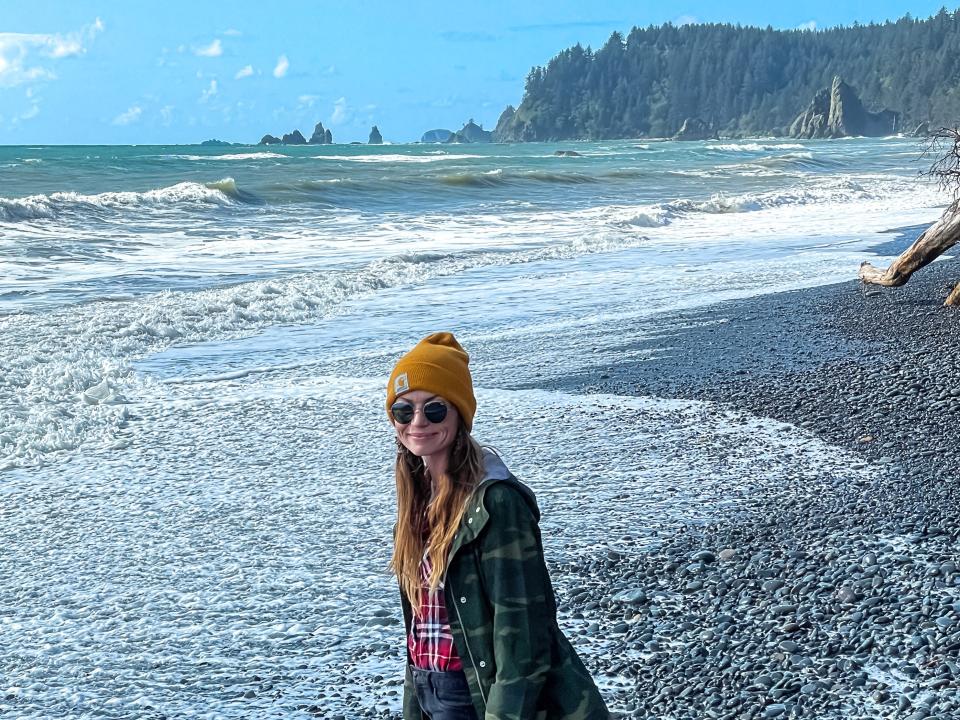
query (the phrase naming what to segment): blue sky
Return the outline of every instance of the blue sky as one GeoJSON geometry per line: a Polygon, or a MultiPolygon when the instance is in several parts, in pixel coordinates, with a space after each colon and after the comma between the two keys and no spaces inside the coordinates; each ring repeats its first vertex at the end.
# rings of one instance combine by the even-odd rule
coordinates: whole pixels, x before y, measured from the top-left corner
{"type": "Polygon", "coordinates": [[[491,128],[505,105],[520,103],[526,72],[575,42],[599,47],[613,31],[667,22],[727,22],[784,28],[815,27],[894,19],[908,12],[919,18],[934,14],[943,2],[834,2],[774,3],[755,0],[643,2],[556,0],[547,4],[511,2],[337,2],[288,0],[274,3],[165,0],[162,4],[118,0],[88,1],[0,0],[0,144],[100,144],[193,143],[212,138],[255,143],[265,132],[279,135],[299,128],[308,138],[316,121],[332,129],[335,141],[365,140],[375,122],[388,142],[412,141],[431,128],[458,129],[469,117],[491,128]]]}

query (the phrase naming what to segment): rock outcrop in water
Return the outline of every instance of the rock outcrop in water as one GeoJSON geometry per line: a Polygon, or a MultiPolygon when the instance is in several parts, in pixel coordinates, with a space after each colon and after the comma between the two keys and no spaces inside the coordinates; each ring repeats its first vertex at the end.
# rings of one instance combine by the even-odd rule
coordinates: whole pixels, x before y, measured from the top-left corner
{"type": "Polygon", "coordinates": [[[674,140],[687,141],[693,141],[715,139],[718,137],[716,130],[708,123],[700,118],[691,118],[687,117],[684,121],[679,131],[673,137],[674,140]]]}
{"type": "Polygon", "coordinates": [[[368,144],[383,144],[383,138],[378,128],[375,124],[371,130],[369,135],[368,144]]]}
{"type": "Polygon", "coordinates": [[[293,132],[284,134],[281,140],[283,144],[296,145],[300,145],[307,144],[307,140],[301,133],[299,130],[294,130],[293,132]]]}
{"type": "Polygon", "coordinates": [[[268,134],[264,135],[258,144],[260,145],[283,144],[287,145],[322,144],[332,144],[332,132],[328,129],[324,129],[321,123],[317,123],[311,137],[308,141],[299,130],[295,130],[290,133],[286,133],[281,138],[268,134]]]}
{"type": "Polygon", "coordinates": [[[482,126],[476,124],[471,117],[461,130],[453,134],[446,142],[451,143],[488,143],[493,141],[493,132],[483,130],[482,126]]]}
{"type": "Polygon", "coordinates": [[[822,138],[837,138],[851,136],[881,137],[899,132],[899,116],[897,112],[887,109],[877,112],[871,112],[865,109],[855,90],[842,80],[840,76],[835,76],[831,88],[820,90],[814,97],[807,109],[797,117],[790,126],[788,136],[795,138],[807,139],[822,138]]]}
{"type": "Polygon", "coordinates": [[[454,134],[452,131],[445,129],[435,129],[425,132],[422,136],[420,142],[423,143],[447,143],[454,134]]]}
{"type": "Polygon", "coordinates": [[[318,122],[316,125],[312,135],[308,141],[308,144],[329,144],[330,141],[327,138],[328,131],[323,128],[322,122],[318,122]]]}

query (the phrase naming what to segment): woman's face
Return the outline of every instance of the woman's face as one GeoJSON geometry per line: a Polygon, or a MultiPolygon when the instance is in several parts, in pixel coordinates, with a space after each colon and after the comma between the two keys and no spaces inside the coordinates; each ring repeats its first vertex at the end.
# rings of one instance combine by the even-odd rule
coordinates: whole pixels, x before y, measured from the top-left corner
{"type": "Polygon", "coordinates": [[[459,421],[459,417],[456,407],[441,397],[427,391],[415,390],[400,395],[393,404],[404,403],[414,408],[413,418],[407,423],[400,423],[394,417],[393,422],[398,439],[410,452],[420,457],[437,456],[448,452],[456,437],[459,421]],[[446,416],[440,423],[431,422],[424,412],[424,406],[437,402],[446,405],[446,416]]]}

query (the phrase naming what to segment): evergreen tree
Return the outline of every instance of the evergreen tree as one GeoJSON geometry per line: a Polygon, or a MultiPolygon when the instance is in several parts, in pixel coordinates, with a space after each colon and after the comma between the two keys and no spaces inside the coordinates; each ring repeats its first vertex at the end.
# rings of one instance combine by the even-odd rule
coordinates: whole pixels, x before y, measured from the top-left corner
{"type": "Polygon", "coordinates": [[[635,27],[625,36],[615,31],[597,52],[578,44],[559,53],[544,66],[532,68],[526,79],[524,97],[508,128],[514,140],[591,139],[673,135],[687,117],[699,117],[714,124],[722,133],[765,133],[786,128],[821,88],[829,87],[835,74],[857,89],[867,108],[889,108],[900,112],[905,128],[927,120],[934,126],[954,124],[960,116],[960,9],[951,12],[944,8],[927,20],[916,20],[908,14],[895,22],[816,30],[779,30],[719,24],[635,27]]]}

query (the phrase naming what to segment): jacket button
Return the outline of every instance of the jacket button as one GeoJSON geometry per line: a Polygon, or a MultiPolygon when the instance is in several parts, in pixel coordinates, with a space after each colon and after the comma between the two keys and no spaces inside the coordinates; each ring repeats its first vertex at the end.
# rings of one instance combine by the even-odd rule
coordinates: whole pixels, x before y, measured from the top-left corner
{"type": "Polygon", "coordinates": [[[479,663],[479,667],[484,668],[486,667],[486,665],[485,661],[481,660],[479,663]]]}
{"type": "Polygon", "coordinates": [[[461,604],[465,604],[466,602],[466,597],[462,596],[460,599],[461,604]]]}
{"type": "Polygon", "coordinates": [[[472,518],[468,518],[468,524],[472,524],[473,519],[472,518]]]}
{"type": "Polygon", "coordinates": [[[475,508],[475,512],[479,513],[481,509],[479,506],[475,508]]]}

